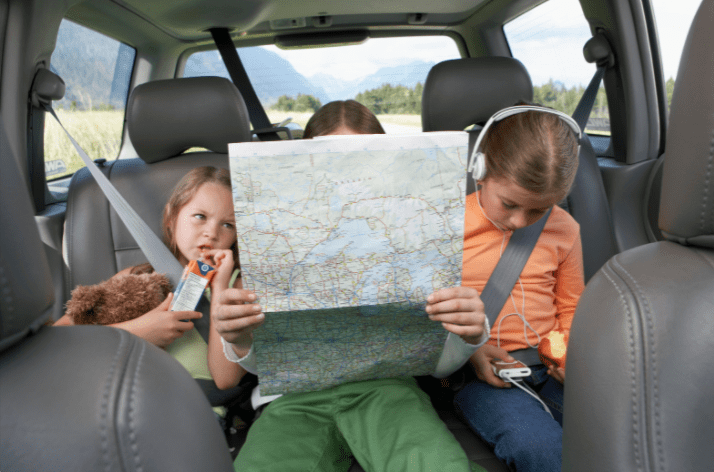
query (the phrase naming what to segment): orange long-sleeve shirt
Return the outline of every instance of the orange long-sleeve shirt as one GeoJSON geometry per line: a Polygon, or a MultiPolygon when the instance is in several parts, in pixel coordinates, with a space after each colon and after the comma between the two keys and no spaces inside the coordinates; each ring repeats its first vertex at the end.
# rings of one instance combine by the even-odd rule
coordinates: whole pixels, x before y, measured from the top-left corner
{"type": "MultiPolygon", "coordinates": [[[[531,327],[543,336],[555,328],[569,331],[580,295],[584,288],[584,278],[582,248],[578,223],[564,210],[556,206],[551,213],[540,237],[520,276],[525,296],[525,308],[523,312],[523,298],[520,284],[516,283],[512,291],[512,297],[507,300],[491,330],[491,337],[488,342],[495,346],[500,335],[500,346],[508,351],[529,347],[524,336],[524,323],[516,316],[504,316],[517,311],[524,314],[531,327]]],[[[512,232],[503,233],[486,219],[477,201],[477,192],[466,197],[462,285],[476,288],[480,293],[486,284],[510,238],[512,232]]],[[[538,342],[537,337],[531,330],[527,330],[528,339],[534,347],[538,342]]]]}

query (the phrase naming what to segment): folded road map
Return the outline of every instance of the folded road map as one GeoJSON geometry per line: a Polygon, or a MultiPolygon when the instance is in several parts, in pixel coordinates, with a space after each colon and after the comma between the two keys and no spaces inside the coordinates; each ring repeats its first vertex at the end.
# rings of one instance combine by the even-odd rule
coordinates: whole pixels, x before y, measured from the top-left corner
{"type": "Polygon", "coordinates": [[[310,140],[230,144],[230,163],[243,287],[254,290],[266,316],[265,324],[253,332],[262,395],[319,390],[349,381],[432,374],[440,357],[447,334],[440,323],[429,320],[424,310],[427,295],[439,289],[461,284],[466,166],[468,136],[463,131],[402,136],[392,135],[364,135],[310,140]]]}

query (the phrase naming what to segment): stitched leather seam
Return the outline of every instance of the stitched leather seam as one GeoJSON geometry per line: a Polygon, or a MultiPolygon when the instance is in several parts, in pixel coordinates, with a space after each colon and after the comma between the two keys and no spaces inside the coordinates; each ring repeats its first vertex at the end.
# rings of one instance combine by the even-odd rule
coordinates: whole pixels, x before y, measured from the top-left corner
{"type": "Polygon", "coordinates": [[[704,183],[705,185],[702,198],[702,209],[700,223],[700,230],[703,232],[707,231],[705,226],[707,222],[706,219],[706,215],[707,205],[711,206],[711,214],[713,217],[710,223],[714,223],[714,204],[711,200],[710,195],[710,185],[712,178],[712,169],[714,165],[714,132],[713,135],[710,146],[709,156],[705,173],[705,179],[704,183]]]}
{"type": "Polygon", "coordinates": [[[665,471],[663,444],[661,432],[660,398],[658,384],[659,386],[657,355],[654,321],[649,303],[637,281],[632,276],[625,268],[618,264],[618,268],[627,276],[636,289],[636,294],[639,301],[641,301],[644,309],[643,312],[646,322],[646,329],[652,376],[653,405],[654,427],[654,437],[656,456],[656,460],[659,464],[658,470],[665,471]]]}
{"type": "Polygon", "coordinates": [[[120,355],[124,350],[126,336],[120,336],[120,342],[114,357],[105,382],[104,393],[103,391],[100,412],[100,422],[99,427],[101,450],[102,448],[102,456],[104,463],[104,470],[108,472],[111,471],[113,464],[110,459],[109,444],[109,424],[110,420],[109,409],[109,403],[110,391],[119,360],[120,355]]]}
{"type": "Polygon", "coordinates": [[[146,349],[144,343],[139,343],[140,349],[141,349],[134,374],[132,381],[128,413],[129,417],[128,426],[129,424],[129,433],[130,445],[133,456],[134,463],[137,472],[143,472],[143,467],[141,461],[141,457],[137,440],[137,435],[135,430],[136,424],[136,409],[135,407],[138,394],[137,390],[137,381],[146,349]]]}
{"type": "MultiPolygon", "coordinates": [[[[628,331],[628,342],[631,390],[632,414],[632,421],[633,443],[635,463],[638,471],[643,471],[642,457],[642,453],[640,445],[640,428],[638,416],[638,410],[639,406],[637,392],[635,357],[635,348],[634,329],[632,321],[632,314],[627,303],[623,292],[612,277],[608,273],[605,269],[600,272],[608,279],[619,294],[622,305],[626,311],[626,315],[628,331]]],[[[612,270],[609,261],[605,266],[612,270]]]]}

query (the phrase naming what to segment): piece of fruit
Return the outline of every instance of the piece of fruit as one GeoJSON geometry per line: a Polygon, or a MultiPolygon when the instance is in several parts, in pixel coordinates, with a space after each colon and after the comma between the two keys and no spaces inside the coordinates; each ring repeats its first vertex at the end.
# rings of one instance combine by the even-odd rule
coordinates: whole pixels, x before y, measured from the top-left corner
{"type": "Polygon", "coordinates": [[[538,349],[541,360],[545,365],[553,365],[557,367],[564,367],[566,359],[568,336],[568,334],[557,330],[552,330],[548,335],[541,339],[538,349]]]}

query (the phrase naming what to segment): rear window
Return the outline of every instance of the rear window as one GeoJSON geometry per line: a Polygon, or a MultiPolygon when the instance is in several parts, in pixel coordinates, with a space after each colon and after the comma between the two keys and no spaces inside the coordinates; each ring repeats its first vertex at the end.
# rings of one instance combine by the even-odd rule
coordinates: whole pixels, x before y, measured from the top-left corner
{"type": "MultiPolygon", "coordinates": [[[[136,53],[135,49],[97,32],[67,20],[63,20],[59,29],[55,50],[51,58],[50,69],[64,80],[67,92],[62,100],[53,102],[53,107],[62,122],[69,132],[92,159],[116,159],[119,152],[123,130],[123,121],[133,64],[136,53]]],[[[45,121],[44,145],[45,172],[48,180],[60,178],[75,172],[85,166],[70,141],[52,116],[48,114],[45,121]]]]}
{"type": "MultiPolygon", "coordinates": [[[[321,105],[334,100],[354,99],[371,109],[378,117],[387,133],[407,133],[421,130],[421,96],[425,79],[432,66],[444,60],[460,58],[460,54],[455,42],[450,37],[438,36],[399,38],[372,38],[360,44],[346,46],[283,50],[273,45],[237,49],[254,88],[271,121],[277,124],[289,119],[304,128],[308,119],[321,105]]],[[[192,54],[187,61],[184,77],[213,75],[229,77],[218,51],[207,51],[192,54]]]]}
{"type": "MultiPolygon", "coordinates": [[[[596,66],[585,61],[582,50],[585,43],[592,37],[589,26],[583,15],[579,2],[571,0],[548,0],[503,26],[513,56],[521,61],[529,72],[534,86],[534,102],[572,115],[589,82],[595,73],[596,66]]],[[[585,130],[590,134],[610,135],[609,111],[604,87],[601,83],[595,103],[585,130]]]]}

